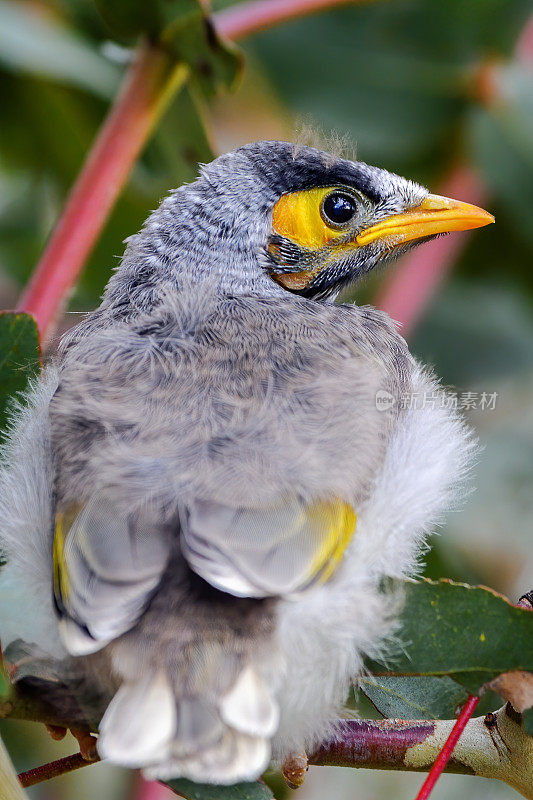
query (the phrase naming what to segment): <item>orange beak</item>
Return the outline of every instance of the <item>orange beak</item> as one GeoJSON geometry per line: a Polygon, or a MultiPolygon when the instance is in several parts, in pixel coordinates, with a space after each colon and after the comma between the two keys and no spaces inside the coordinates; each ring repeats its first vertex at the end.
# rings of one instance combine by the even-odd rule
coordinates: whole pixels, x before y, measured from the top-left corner
{"type": "Polygon", "coordinates": [[[374,225],[358,234],[355,242],[359,245],[365,245],[377,240],[390,240],[390,245],[395,246],[417,239],[453,231],[461,231],[481,227],[494,222],[494,216],[479,207],[466,203],[441,196],[429,194],[419,206],[401,214],[390,217],[374,225]]]}

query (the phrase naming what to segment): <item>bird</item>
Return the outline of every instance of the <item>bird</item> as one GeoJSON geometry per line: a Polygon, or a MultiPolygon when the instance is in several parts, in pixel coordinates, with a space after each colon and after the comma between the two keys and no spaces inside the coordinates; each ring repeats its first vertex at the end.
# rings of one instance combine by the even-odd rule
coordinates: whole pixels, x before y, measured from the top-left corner
{"type": "Polygon", "coordinates": [[[109,280],[100,306],[69,331],[13,416],[0,471],[0,544],[12,574],[34,606],[15,632],[63,667],[99,703],[90,710],[99,720],[99,756],[157,779],[182,778],[221,785],[258,778],[268,765],[313,749],[332,728],[367,658],[385,655],[397,635],[401,596],[394,580],[417,575],[427,538],[461,497],[476,449],[475,438],[433,373],[412,356],[395,323],[382,310],[339,300],[339,294],[375,269],[433,237],[490,224],[494,216],[474,205],[430,193],[425,187],[380,168],[293,142],[259,141],[224,154],[200,168],[197,179],[169,193],[127,244],[123,258],[109,280]]]}

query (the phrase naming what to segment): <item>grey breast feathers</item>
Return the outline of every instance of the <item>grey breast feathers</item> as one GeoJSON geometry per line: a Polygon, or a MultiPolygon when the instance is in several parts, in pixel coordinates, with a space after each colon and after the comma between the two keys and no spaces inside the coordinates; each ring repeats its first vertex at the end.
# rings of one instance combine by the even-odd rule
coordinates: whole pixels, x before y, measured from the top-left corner
{"type": "Polygon", "coordinates": [[[181,501],[206,500],[237,508],[274,504],[291,493],[308,501],[337,496],[359,505],[364,500],[383,458],[398,404],[382,410],[376,406],[376,394],[384,389],[398,399],[408,380],[410,356],[390,322],[373,310],[344,308],[291,298],[281,310],[276,302],[251,298],[225,299],[185,312],[170,299],[147,318],[125,322],[116,320],[78,340],[63,356],[59,389],[51,404],[52,434],[58,474],[56,484],[60,503],[66,505],[91,496],[97,488],[117,487],[122,500],[135,506],[154,501],[167,510],[181,501]]]}

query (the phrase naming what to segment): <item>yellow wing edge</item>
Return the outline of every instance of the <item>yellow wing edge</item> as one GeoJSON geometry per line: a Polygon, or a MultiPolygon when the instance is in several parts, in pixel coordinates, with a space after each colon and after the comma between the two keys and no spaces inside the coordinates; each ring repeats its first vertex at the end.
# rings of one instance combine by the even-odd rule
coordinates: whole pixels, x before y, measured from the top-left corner
{"type": "Polygon", "coordinates": [[[340,564],[345,552],[353,537],[356,527],[357,517],[355,509],[348,503],[337,498],[331,501],[320,501],[310,506],[307,511],[307,515],[311,524],[326,526],[328,532],[310,565],[309,572],[309,579],[314,581],[318,579],[322,583],[328,581],[340,564]]]}

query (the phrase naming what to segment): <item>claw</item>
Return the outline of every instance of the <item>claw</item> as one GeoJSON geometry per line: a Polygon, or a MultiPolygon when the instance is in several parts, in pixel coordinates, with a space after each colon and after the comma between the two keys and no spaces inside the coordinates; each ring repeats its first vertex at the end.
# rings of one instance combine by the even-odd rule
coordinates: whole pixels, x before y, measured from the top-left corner
{"type": "Polygon", "coordinates": [[[73,736],[77,739],[82,757],[87,761],[95,761],[99,759],[96,747],[97,740],[89,732],[75,729],[69,729],[73,736]]]}

